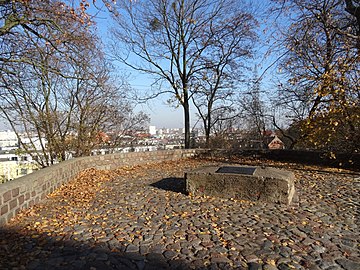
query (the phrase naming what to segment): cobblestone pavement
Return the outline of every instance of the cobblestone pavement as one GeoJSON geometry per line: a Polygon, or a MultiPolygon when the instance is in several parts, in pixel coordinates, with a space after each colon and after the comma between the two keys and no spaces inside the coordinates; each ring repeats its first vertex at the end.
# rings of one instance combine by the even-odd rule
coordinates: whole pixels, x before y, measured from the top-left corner
{"type": "Polygon", "coordinates": [[[353,270],[360,269],[359,197],[360,191],[359,175],[303,170],[294,170],[299,201],[291,206],[287,206],[186,195],[183,171],[214,162],[201,160],[187,160],[119,169],[115,179],[103,178],[95,173],[90,177],[76,180],[70,185],[52,194],[45,202],[22,213],[7,226],[0,230],[0,269],[204,269],[262,269],[266,270],[305,269],[344,269],[353,270]]]}

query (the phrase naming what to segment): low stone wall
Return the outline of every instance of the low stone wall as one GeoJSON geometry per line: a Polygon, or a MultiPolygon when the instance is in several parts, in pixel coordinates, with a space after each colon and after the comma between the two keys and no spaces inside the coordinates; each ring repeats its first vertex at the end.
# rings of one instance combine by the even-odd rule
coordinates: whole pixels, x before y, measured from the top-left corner
{"type": "Polygon", "coordinates": [[[335,167],[360,171],[360,153],[354,153],[350,154],[342,153],[336,153],[336,159],[334,159],[329,156],[329,152],[325,152],[306,150],[290,150],[288,149],[284,150],[280,149],[276,150],[234,150],[230,151],[219,149],[208,151],[213,156],[227,156],[236,155],[246,157],[252,157],[263,158],[278,161],[291,162],[303,164],[326,166],[335,167]]]}
{"type": "Polygon", "coordinates": [[[266,158],[279,161],[283,161],[299,163],[306,164],[326,166],[336,167],[350,169],[359,170],[360,166],[360,154],[358,153],[349,154],[343,153],[337,153],[335,159],[330,157],[329,152],[312,151],[300,150],[270,150],[264,152],[263,156],[266,158]]]}
{"type": "Polygon", "coordinates": [[[88,168],[105,169],[111,170],[126,165],[135,165],[150,162],[159,162],[169,160],[176,160],[197,155],[201,150],[189,149],[191,150],[171,150],[147,152],[118,153],[106,155],[85,157],[68,160],[52,166],[40,170],[25,176],[0,185],[0,226],[5,224],[21,210],[29,207],[41,201],[50,193],[74,177],[80,172],[88,168]]]}

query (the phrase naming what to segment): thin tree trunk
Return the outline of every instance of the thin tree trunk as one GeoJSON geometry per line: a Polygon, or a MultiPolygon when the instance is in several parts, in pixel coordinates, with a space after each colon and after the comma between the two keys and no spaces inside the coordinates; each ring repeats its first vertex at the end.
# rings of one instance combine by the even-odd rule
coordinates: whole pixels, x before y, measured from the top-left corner
{"type": "Polygon", "coordinates": [[[210,144],[210,128],[206,127],[205,130],[205,136],[206,144],[206,148],[209,148],[210,144]]]}
{"type": "Polygon", "coordinates": [[[208,115],[206,121],[207,122],[205,126],[205,130],[206,142],[206,147],[208,148],[210,145],[210,140],[211,124],[211,108],[209,108],[208,115]]]}
{"type": "Polygon", "coordinates": [[[184,116],[185,134],[185,149],[190,149],[190,116],[189,107],[189,103],[187,99],[185,99],[184,102],[183,106],[184,110],[184,116]]]}

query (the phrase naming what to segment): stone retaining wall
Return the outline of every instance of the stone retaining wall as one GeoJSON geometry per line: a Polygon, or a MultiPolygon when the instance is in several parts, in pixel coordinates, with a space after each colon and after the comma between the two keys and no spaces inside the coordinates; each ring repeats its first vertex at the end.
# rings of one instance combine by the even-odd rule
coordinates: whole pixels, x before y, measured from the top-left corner
{"type": "Polygon", "coordinates": [[[119,153],[97,156],[83,157],[65,161],[55,165],[40,170],[25,176],[0,185],[0,226],[5,224],[21,210],[29,207],[41,201],[50,193],[74,177],[80,172],[88,168],[105,169],[111,170],[123,165],[135,165],[150,162],[159,162],[167,160],[177,160],[183,158],[194,156],[203,151],[192,149],[190,150],[173,150],[146,152],[119,153]]]}
{"type": "Polygon", "coordinates": [[[265,151],[262,155],[266,158],[278,161],[283,161],[299,163],[315,165],[327,166],[343,168],[359,170],[360,166],[360,153],[349,153],[351,154],[343,153],[336,153],[336,159],[330,157],[329,152],[312,151],[300,150],[271,150],[269,151],[265,151]]]}
{"type": "Polygon", "coordinates": [[[236,155],[244,157],[253,157],[264,158],[276,161],[290,162],[304,164],[326,166],[335,167],[360,171],[360,153],[336,153],[336,159],[331,158],[328,152],[315,151],[307,150],[298,150],[280,149],[268,150],[270,149],[262,150],[255,150],[257,149],[249,150],[236,150],[236,149],[229,151],[221,149],[209,151],[212,156],[227,156],[236,155]]]}

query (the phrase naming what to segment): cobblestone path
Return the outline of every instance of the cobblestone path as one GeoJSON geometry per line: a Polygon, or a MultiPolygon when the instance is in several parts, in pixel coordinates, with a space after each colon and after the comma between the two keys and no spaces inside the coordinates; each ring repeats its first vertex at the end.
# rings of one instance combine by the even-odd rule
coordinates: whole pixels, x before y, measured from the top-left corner
{"type": "Polygon", "coordinates": [[[23,212],[7,226],[0,230],[0,269],[205,269],[262,269],[266,270],[305,269],[344,269],[353,270],[360,269],[360,235],[359,231],[360,201],[360,181],[359,176],[334,172],[320,172],[305,170],[295,170],[298,203],[287,206],[186,195],[183,174],[184,170],[215,162],[200,160],[186,160],[177,162],[169,162],[120,169],[115,173],[91,171],[79,177],[62,189],[49,196],[44,203],[23,212]]]}

